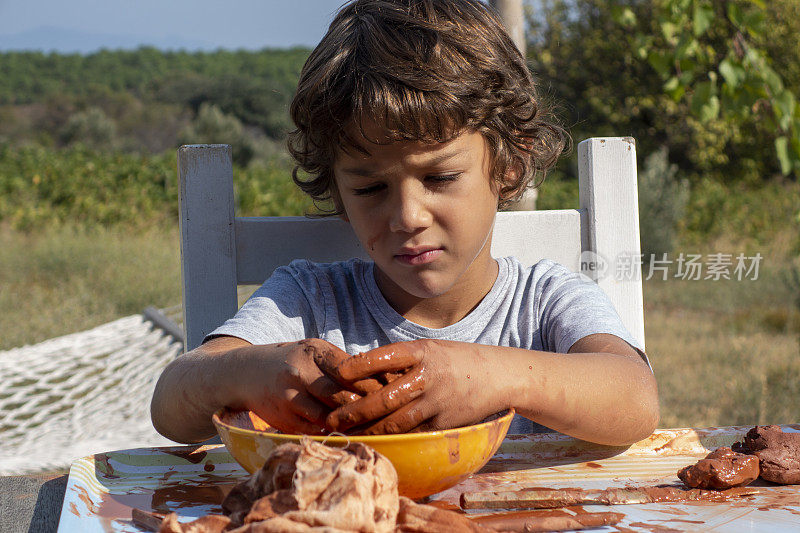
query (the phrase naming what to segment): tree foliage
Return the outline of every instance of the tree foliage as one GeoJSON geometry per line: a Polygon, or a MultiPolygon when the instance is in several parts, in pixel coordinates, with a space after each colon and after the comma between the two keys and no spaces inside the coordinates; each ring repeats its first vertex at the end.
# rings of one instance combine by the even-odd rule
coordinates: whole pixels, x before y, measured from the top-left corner
{"type": "Polygon", "coordinates": [[[0,106],[18,106],[57,101],[59,106],[83,108],[109,102],[122,95],[145,104],[175,104],[181,107],[189,107],[196,114],[203,103],[214,104],[226,113],[234,115],[245,125],[260,127],[267,135],[277,138],[283,137],[290,126],[287,109],[296,86],[300,70],[310,50],[299,48],[283,50],[192,52],[165,52],[149,47],[131,51],[100,51],[89,55],[30,52],[7,52],[0,55],[0,106]]]}
{"type": "MultiPolygon", "coordinates": [[[[786,167],[776,155],[776,139],[785,138],[789,149],[793,146],[792,136],[782,133],[773,106],[765,99],[730,92],[719,65],[728,77],[741,75],[731,57],[734,42],[741,42],[737,25],[720,23],[730,4],[738,6],[742,17],[751,17],[747,0],[654,0],[536,0],[529,4],[530,29],[528,55],[532,69],[550,95],[560,106],[575,139],[601,135],[630,135],[636,137],[640,154],[648,154],[668,145],[671,161],[678,165],[679,173],[696,183],[702,179],[757,183],[781,173],[786,167]],[[715,8],[713,19],[705,9],[692,10],[709,4],[715,8]],[[693,9],[674,12],[666,8],[677,5],[693,9]]],[[[779,65],[771,58],[780,56],[782,65],[796,65],[800,56],[797,37],[780,42],[765,39],[763,34],[747,34],[745,42],[753,59],[762,58],[762,72],[776,72],[779,65]]],[[[764,10],[761,24],[791,37],[800,33],[800,17],[790,18],[782,8],[771,6],[764,10]]],[[[796,69],[780,80],[787,110],[800,85],[796,69]]],[[[757,86],[756,73],[745,72],[740,88],[757,86]]],[[[796,0],[779,0],[783,5],[797,4],[796,0]]],[[[796,132],[796,125],[783,123],[796,132]]]]}
{"type": "MultiPolygon", "coordinates": [[[[176,160],[174,152],[151,155],[139,155],[93,149],[82,143],[58,150],[34,145],[13,148],[0,142],[0,222],[18,229],[31,229],[62,225],[108,226],[119,225],[142,227],[163,223],[173,228],[177,222],[178,194],[176,160]]],[[[243,168],[235,165],[234,174],[238,216],[255,216],[299,215],[311,209],[311,202],[297,189],[291,178],[291,169],[286,158],[273,157],[266,161],[243,168]]]]}
{"type": "MultiPolygon", "coordinates": [[[[774,57],[798,59],[798,51],[778,47],[772,37],[773,28],[779,27],[785,30],[789,21],[783,18],[785,8],[790,8],[789,2],[778,2],[784,6],[767,8],[765,0],[660,0],[655,3],[651,17],[643,27],[632,7],[617,4],[612,11],[618,23],[634,32],[629,42],[636,56],[648,63],[663,81],[663,90],[677,102],[686,101],[693,116],[706,124],[721,117],[727,122],[745,126],[756,121],[772,138],[782,174],[800,173],[800,109],[796,103],[797,85],[791,86],[775,67],[774,57]]],[[[795,15],[798,6],[794,1],[795,15]]]]}

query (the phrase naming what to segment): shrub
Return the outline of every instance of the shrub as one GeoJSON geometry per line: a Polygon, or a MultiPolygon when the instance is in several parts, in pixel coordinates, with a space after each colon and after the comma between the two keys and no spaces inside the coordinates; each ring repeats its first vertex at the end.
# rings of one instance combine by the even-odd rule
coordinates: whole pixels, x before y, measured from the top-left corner
{"type": "Polygon", "coordinates": [[[70,117],[60,132],[60,141],[67,145],[80,143],[97,148],[107,148],[114,145],[116,134],[116,124],[100,108],[92,107],[85,111],[77,112],[70,117]]]}
{"type": "Polygon", "coordinates": [[[654,254],[659,255],[671,252],[674,247],[678,221],[683,217],[689,196],[688,182],[677,177],[677,166],[669,163],[667,147],[663,147],[647,156],[642,169],[638,173],[639,216],[641,249],[646,261],[654,254]]]}
{"type": "Polygon", "coordinates": [[[179,144],[231,144],[233,161],[242,166],[246,166],[252,158],[255,152],[255,147],[251,137],[247,135],[240,121],[235,116],[224,114],[216,105],[203,103],[194,121],[179,134],[179,144]]]}

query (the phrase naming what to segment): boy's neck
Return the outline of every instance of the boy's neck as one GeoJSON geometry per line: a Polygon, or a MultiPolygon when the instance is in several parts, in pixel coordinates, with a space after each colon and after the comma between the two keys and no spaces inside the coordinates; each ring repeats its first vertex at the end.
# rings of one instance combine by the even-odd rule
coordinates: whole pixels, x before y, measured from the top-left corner
{"type": "Polygon", "coordinates": [[[389,280],[384,278],[379,269],[375,268],[375,281],[387,302],[392,308],[406,319],[419,325],[434,329],[440,329],[457,323],[474,310],[491,290],[498,276],[499,268],[497,261],[489,256],[489,261],[485,268],[471,276],[462,277],[449,291],[439,296],[428,298],[417,297],[401,291],[391,290],[397,287],[389,280]]]}

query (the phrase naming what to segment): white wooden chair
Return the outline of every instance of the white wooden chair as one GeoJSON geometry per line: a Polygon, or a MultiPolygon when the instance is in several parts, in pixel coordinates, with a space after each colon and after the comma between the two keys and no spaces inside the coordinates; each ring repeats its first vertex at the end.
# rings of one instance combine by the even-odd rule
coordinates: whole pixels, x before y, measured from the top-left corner
{"type": "MultiPolygon", "coordinates": [[[[348,225],[338,218],[314,219],[299,217],[235,217],[230,145],[188,145],[178,150],[180,218],[185,344],[186,351],[198,347],[204,336],[237,312],[237,285],[261,284],[277,267],[299,257],[326,263],[356,257],[368,258],[348,225]]],[[[644,346],[643,304],[641,279],[635,144],[633,138],[592,138],[579,143],[579,209],[511,212],[498,212],[493,238],[492,253],[494,257],[514,255],[524,264],[530,265],[544,258],[552,259],[577,272],[581,270],[597,282],[610,298],[631,334],[644,346]]]]}

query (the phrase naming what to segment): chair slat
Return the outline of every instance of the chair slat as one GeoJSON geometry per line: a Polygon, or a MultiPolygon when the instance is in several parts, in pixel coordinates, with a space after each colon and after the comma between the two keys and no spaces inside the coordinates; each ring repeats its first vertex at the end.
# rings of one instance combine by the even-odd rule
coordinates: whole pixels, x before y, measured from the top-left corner
{"type": "Polygon", "coordinates": [[[183,289],[183,307],[186,350],[191,350],[200,344],[205,335],[234,314],[237,309],[235,249],[235,237],[233,232],[234,206],[232,179],[231,147],[227,145],[186,145],[178,149],[179,191],[179,219],[183,289]]]}
{"type": "Polygon", "coordinates": [[[644,346],[643,296],[641,279],[635,139],[629,138],[592,138],[581,142],[578,148],[580,205],[586,212],[588,218],[584,233],[583,250],[594,252],[605,265],[605,270],[596,280],[612,301],[628,331],[644,346]]]}

